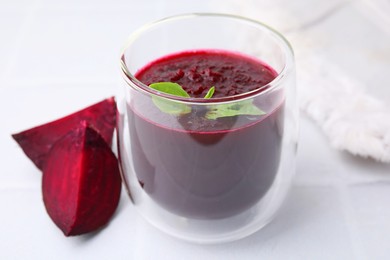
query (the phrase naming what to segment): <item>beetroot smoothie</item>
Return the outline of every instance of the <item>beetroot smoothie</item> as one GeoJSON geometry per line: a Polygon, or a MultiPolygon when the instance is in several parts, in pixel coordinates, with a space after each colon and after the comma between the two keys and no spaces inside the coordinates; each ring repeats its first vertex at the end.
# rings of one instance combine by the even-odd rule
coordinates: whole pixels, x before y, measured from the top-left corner
{"type": "MultiPolygon", "coordinates": [[[[162,113],[151,102],[141,106],[145,111],[159,117],[164,124],[160,124],[142,115],[129,105],[129,123],[131,138],[131,147],[134,169],[140,184],[153,200],[170,212],[189,218],[206,219],[226,218],[240,213],[259,202],[271,186],[277,173],[280,158],[283,122],[283,101],[279,101],[272,110],[263,115],[240,115],[210,119],[206,119],[207,108],[193,108],[191,113],[173,116],[162,113]]],[[[152,62],[141,69],[135,76],[142,82],[148,85],[152,83],[166,81],[179,83],[191,97],[203,97],[211,86],[215,87],[214,99],[250,92],[263,87],[273,80],[277,75],[273,69],[259,61],[234,53],[222,51],[203,50],[184,52],[170,55],[152,62]]]]}

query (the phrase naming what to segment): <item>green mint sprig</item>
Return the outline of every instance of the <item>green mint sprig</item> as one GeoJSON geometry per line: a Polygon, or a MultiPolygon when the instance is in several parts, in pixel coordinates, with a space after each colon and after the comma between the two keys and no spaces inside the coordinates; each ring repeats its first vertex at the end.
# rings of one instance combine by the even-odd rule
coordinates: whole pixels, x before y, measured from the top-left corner
{"type": "Polygon", "coordinates": [[[226,117],[230,117],[240,115],[254,115],[258,116],[266,114],[266,113],[253,104],[252,100],[244,100],[246,101],[237,102],[230,104],[223,104],[210,106],[209,111],[206,113],[205,117],[208,119],[214,120],[219,118],[226,117]]]}
{"type": "Polygon", "coordinates": [[[190,97],[190,96],[179,84],[171,82],[160,82],[156,83],[153,83],[148,86],[163,93],[170,94],[175,96],[186,97],[190,97]]]}
{"type": "MultiPolygon", "coordinates": [[[[207,119],[214,120],[224,117],[229,117],[241,115],[255,115],[260,116],[266,113],[254,105],[252,100],[244,100],[246,101],[237,102],[230,104],[226,104],[212,105],[208,107],[209,109],[205,116],[207,119]]],[[[191,112],[191,107],[187,105],[165,99],[157,96],[153,96],[152,99],[153,102],[162,112],[174,115],[180,115],[187,114],[191,112]]],[[[179,84],[171,82],[159,82],[148,85],[152,88],[163,93],[181,97],[189,98],[190,96],[179,84]]],[[[213,85],[208,91],[204,98],[207,99],[211,99],[215,91],[215,87],[213,85]]]]}
{"type": "Polygon", "coordinates": [[[215,91],[215,87],[214,86],[210,88],[206,94],[204,98],[206,99],[210,99],[213,95],[215,91]]]}
{"type": "MultiPolygon", "coordinates": [[[[191,107],[187,105],[180,103],[172,101],[156,96],[152,96],[152,101],[162,112],[174,115],[180,115],[187,114],[191,112],[191,107]]],[[[185,97],[189,98],[190,96],[179,84],[170,82],[159,82],[148,85],[152,88],[163,93],[181,97],[185,97]]]]}

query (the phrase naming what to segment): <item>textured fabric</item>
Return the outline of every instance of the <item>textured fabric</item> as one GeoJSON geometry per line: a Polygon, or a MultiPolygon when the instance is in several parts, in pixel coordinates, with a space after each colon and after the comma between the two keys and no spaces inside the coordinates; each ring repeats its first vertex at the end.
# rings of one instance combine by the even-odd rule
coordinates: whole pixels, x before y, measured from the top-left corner
{"type": "Polygon", "coordinates": [[[381,101],[369,95],[358,81],[350,77],[334,64],[329,64],[326,60],[315,58],[308,58],[305,60],[301,60],[297,63],[299,72],[298,78],[300,97],[300,108],[318,124],[328,138],[332,146],[338,149],[347,151],[355,155],[359,155],[365,157],[371,157],[382,162],[390,162],[390,109],[381,101]]]}
{"type": "MultiPolygon", "coordinates": [[[[369,14],[368,18],[377,25],[389,36],[388,16],[384,15],[386,8],[390,8],[384,1],[359,2],[359,6],[352,1],[338,0],[320,1],[315,5],[311,5],[310,12],[307,12],[303,2],[276,0],[278,1],[231,0],[224,5],[226,10],[264,22],[274,27],[285,35],[292,44],[296,55],[297,83],[300,109],[318,124],[320,128],[328,138],[331,145],[337,149],[347,151],[354,155],[372,158],[378,161],[390,163],[390,107],[386,106],[385,102],[369,94],[365,85],[356,77],[338,65],[338,61],[328,57],[325,50],[331,46],[336,47],[342,43],[328,41],[327,34],[332,32],[318,29],[318,27],[352,5],[369,14]],[[378,14],[373,17],[372,13],[378,14]],[[280,6],[287,6],[281,9],[280,6]]],[[[354,33],[359,34],[358,24],[356,24],[356,31],[350,32],[353,28],[345,28],[345,35],[354,33]]],[[[343,20],[339,27],[346,26],[343,20]]],[[[351,39],[351,44],[355,43],[351,39]]]]}

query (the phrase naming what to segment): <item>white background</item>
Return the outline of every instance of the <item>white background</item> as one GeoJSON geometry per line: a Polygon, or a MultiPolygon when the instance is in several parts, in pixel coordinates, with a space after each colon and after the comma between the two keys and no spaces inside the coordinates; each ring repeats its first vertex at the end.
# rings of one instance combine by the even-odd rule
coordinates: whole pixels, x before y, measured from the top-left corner
{"type": "Polygon", "coordinates": [[[176,240],[156,230],[139,217],[123,191],[119,207],[109,225],[97,233],[76,237],[66,238],[50,219],[45,210],[41,194],[41,174],[11,138],[11,134],[65,115],[115,94],[120,81],[118,57],[122,45],[129,34],[143,24],[173,14],[204,11],[239,13],[267,22],[288,36],[292,33],[301,31],[302,41],[293,40],[293,48],[312,48],[314,56],[319,49],[323,57],[337,64],[352,77],[363,83],[369,93],[390,104],[390,43],[387,1],[324,1],[317,0],[281,1],[183,1],[88,0],[84,1],[72,0],[25,0],[13,1],[0,0],[0,163],[0,259],[298,259],[390,259],[390,165],[354,157],[331,148],[322,132],[305,115],[301,115],[301,134],[296,177],[288,199],[275,220],[264,229],[240,241],[214,246],[200,246],[176,240]]]}

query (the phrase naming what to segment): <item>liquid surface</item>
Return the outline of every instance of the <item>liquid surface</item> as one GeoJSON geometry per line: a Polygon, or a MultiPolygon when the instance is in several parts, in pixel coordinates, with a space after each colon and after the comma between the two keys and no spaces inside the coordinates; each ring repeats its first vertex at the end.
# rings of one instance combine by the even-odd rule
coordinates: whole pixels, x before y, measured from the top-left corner
{"type": "MultiPolygon", "coordinates": [[[[203,112],[193,109],[191,113],[183,116],[169,116],[170,120],[176,120],[175,124],[160,124],[148,116],[147,111],[156,109],[151,102],[137,106],[129,106],[129,123],[133,166],[138,179],[142,187],[154,201],[167,210],[181,216],[200,219],[213,219],[229,217],[240,213],[259,202],[272,185],[279,166],[283,124],[283,103],[272,104],[271,99],[272,108],[266,115],[254,117],[245,115],[229,117],[215,120],[208,120],[201,116],[203,112]]],[[[217,95],[227,95],[230,90],[241,91],[246,88],[261,88],[262,84],[253,85],[255,81],[267,82],[276,76],[272,69],[260,62],[236,54],[223,52],[217,55],[214,51],[202,51],[198,54],[187,52],[164,57],[149,64],[136,75],[142,81],[147,84],[163,81],[172,81],[173,70],[180,71],[189,76],[181,82],[176,81],[193,94],[203,96],[207,88],[196,94],[199,86],[214,85],[218,91],[220,82],[224,86],[217,95]],[[244,75],[251,75],[241,89],[236,89],[237,81],[226,72],[223,77],[208,79],[206,71],[211,68],[215,71],[222,71],[226,64],[227,59],[233,71],[239,71],[244,75]],[[195,67],[197,72],[204,71],[200,85],[191,79],[191,72],[195,67]],[[199,57],[202,65],[200,70],[199,57]],[[257,67],[256,73],[252,68],[257,67]],[[268,71],[264,77],[264,70],[268,71]],[[180,63],[175,62],[180,58],[180,63]],[[244,68],[248,68],[247,74],[244,68]]],[[[161,114],[162,121],[166,122],[166,114],[161,114]]]]}
{"type": "Polygon", "coordinates": [[[199,98],[204,97],[211,86],[215,86],[215,92],[213,97],[225,97],[245,93],[259,88],[271,82],[276,76],[276,72],[267,65],[251,58],[231,52],[219,51],[194,51],[178,53],[161,58],[147,65],[136,74],[137,79],[149,86],[152,83],[168,81],[180,84],[190,96],[199,98]]]}

